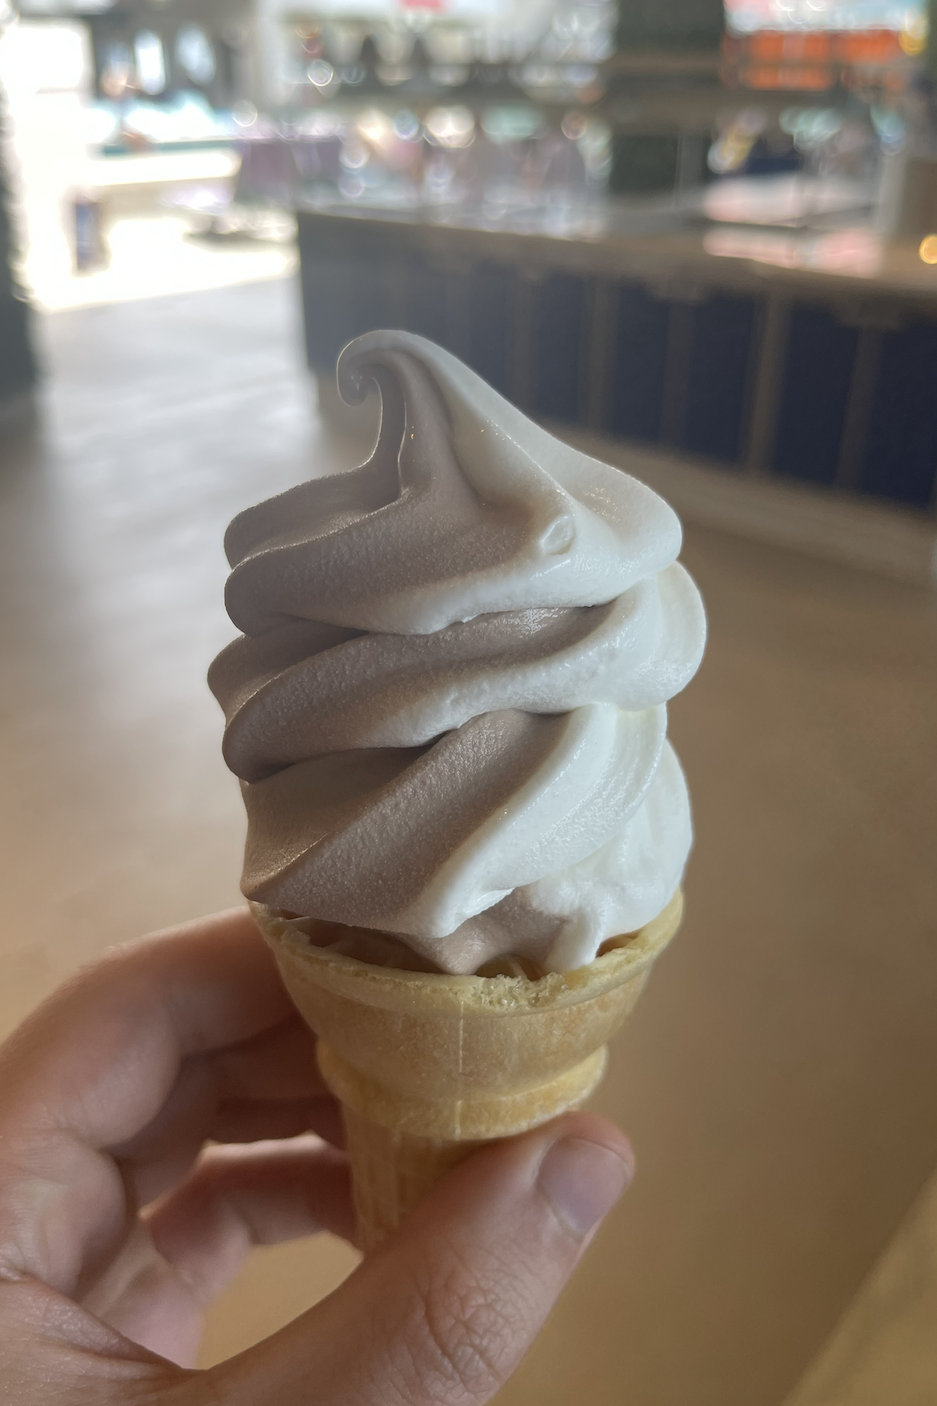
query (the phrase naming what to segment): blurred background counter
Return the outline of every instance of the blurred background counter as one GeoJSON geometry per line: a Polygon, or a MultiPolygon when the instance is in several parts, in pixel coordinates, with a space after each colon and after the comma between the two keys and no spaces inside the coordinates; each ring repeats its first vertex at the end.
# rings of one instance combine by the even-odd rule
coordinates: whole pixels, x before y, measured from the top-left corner
{"type": "Polygon", "coordinates": [[[804,224],[824,191],[777,176],[770,191],[743,180],[719,187],[719,198],[732,207],[732,223],[706,222],[702,199],[691,221],[664,207],[530,210],[494,229],[480,212],[350,214],[334,209],[301,212],[299,229],[308,362],[328,382],[334,378],[335,356],[348,339],[375,326],[403,327],[442,343],[531,415],[603,434],[663,446],[752,475],[770,475],[872,494],[925,510],[932,504],[937,463],[937,279],[913,252],[888,247],[868,226],[758,229],[768,194],[788,213],[790,226],[804,224]]]}
{"type": "Polygon", "coordinates": [[[892,505],[908,523],[934,523],[937,407],[937,115],[927,0],[568,0],[439,0],[237,0],[23,0],[1,43],[25,233],[19,280],[45,308],[129,293],[134,257],[152,287],[193,286],[226,251],[231,278],[287,271],[298,217],[308,362],[325,383],[343,342],[374,325],[403,326],[442,342],[527,411],[580,433],[666,452],[706,470],[892,505]]]}

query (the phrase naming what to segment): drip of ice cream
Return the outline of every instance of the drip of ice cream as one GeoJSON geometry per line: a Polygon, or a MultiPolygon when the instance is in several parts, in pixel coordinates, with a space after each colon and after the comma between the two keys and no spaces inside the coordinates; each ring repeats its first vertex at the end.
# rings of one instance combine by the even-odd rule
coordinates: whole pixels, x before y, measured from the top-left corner
{"type": "Polygon", "coordinates": [[[381,428],[372,457],[357,470],[312,480],[235,517],[227,533],[229,615],[244,634],[215,659],[208,681],[226,713],[225,758],[241,780],[249,820],[242,888],[247,896],[297,914],[396,935],[419,957],[447,972],[471,972],[506,953],[561,972],[589,962],[607,937],[637,929],[664,908],[680,880],[691,842],[689,804],[682,772],[666,737],[666,700],[682,689],[699,665],[705,634],[703,604],[677,557],[682,535],[674,512],[644,484],[559,442],[524,416],[449,353],[412,333],[375,331],[349,344],[338,361],[342,397],[359,404],[373,380],[383,400],[381,428]]]}

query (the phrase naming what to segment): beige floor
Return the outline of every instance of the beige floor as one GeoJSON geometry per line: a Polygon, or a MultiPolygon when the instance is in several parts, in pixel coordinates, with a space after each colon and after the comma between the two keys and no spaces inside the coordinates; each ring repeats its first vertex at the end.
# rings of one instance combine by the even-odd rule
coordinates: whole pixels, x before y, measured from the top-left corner
{"type": "MultiPolygon", "coordinates": [[[[687,884],[689,919],[617,1047],[599,1105],[629,1128],[639,1152],[639,1180],[593,1250],[538,1347],[502,1399],[506,1406],[779,1406],[819,1350],[937,1163],[937,1021],[935,813],[937,614],[927,592],[693,528],[684,554],[708,601],[712,639],[700,677],[672,709],[672,731],[692,782],[699,839],[687,884]]],[[[293,284],[284,281],[49,315],[41,325],[50,374],[40,426],[6,447],[0,483],[0,656],[2,664],[0,858],[7,909],[0,945],[0,1027],[6,1028],[77,963],[114,940],[235,901],[243,823],[236,787],[219,760],[220,718],[203,682],[208,660],[232,632],[222,610],[222,530],[234,511],[356,451],[322,427],[300,359],[293,284]]],[[[344,1247],[311,1243],[261,1254],[213,1314],[205,1350],[211,1361],[269,1330],[334,1283],[352,1261],[344,1247]]],[[[896,1383],[882,1406],[905,1406],[896,1383]]]]}
{"type": "Polygon", "coordinates": [[[783,1406],[932,1406],[937,1396],[937,1176],[932,1177],[830,1339],[783,1406]]]}

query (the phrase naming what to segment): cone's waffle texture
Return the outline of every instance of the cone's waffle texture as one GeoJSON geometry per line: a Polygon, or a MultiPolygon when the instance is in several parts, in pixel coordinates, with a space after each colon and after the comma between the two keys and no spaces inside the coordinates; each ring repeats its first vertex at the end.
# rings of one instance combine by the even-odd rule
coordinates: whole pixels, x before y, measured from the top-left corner
{"type": "Polygon", "coordinates": [[[484,1143],[480,1141],[446,1141],[408,1137],[361,1116],[349,1105],[343,1105],[348,1150],[353,1169],[353,1189],[358,1232],[357,1243],[364,1252],[372,1249],[397,1226],[407,1211],[419,1202],[445,1172],[484,1143]]]}
{"type": "Polygon", "coordinates": [[[319,1038],[318,1059],[326,1083],[343,1105],[353,1174],[360,1247],[366,1250],[377,1244],[448,1169],[484,1142],[524,1131],[584,1102],[603,1076],[607,1041],[635,1005],[653,962],[679,926],[683,901],[679,891],[660,915],[635,934],[624,937],[587,966],[568,973],[551,973],[537,980],[511,976],[454,976],[374,966],[315,945],[308,936],[313,924],[259,904],[250,906],[273,951],[293,1002],[319,1038]]]}

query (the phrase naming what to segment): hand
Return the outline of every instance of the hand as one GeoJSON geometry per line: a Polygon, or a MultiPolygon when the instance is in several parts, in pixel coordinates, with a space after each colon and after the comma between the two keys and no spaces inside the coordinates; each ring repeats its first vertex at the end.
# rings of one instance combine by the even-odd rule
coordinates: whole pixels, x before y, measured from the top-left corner
{"type": "Polygon", "coordinates": [[[251,1246],[330,1230],[350,1238],[352,1214],[338,1110],[316,1073],[313,1038],[292,1010],[268,952],[246,910],[236,910],[114,949],[55,993],[0,1049],[0,1381],[16,1406],[205,1406],[470,1406],[490,1400],[529,1346],[600,1220],[630,1180],[633,1156],[624,1136],[592,1114],[569,1115],[525,1136],[485,1148],[454,1170],[382,1247],[367,1258],[333,1294],[269,1339],[208,1371],[193,1371],[204,1307],[235,1274],[251,1246]]]}

